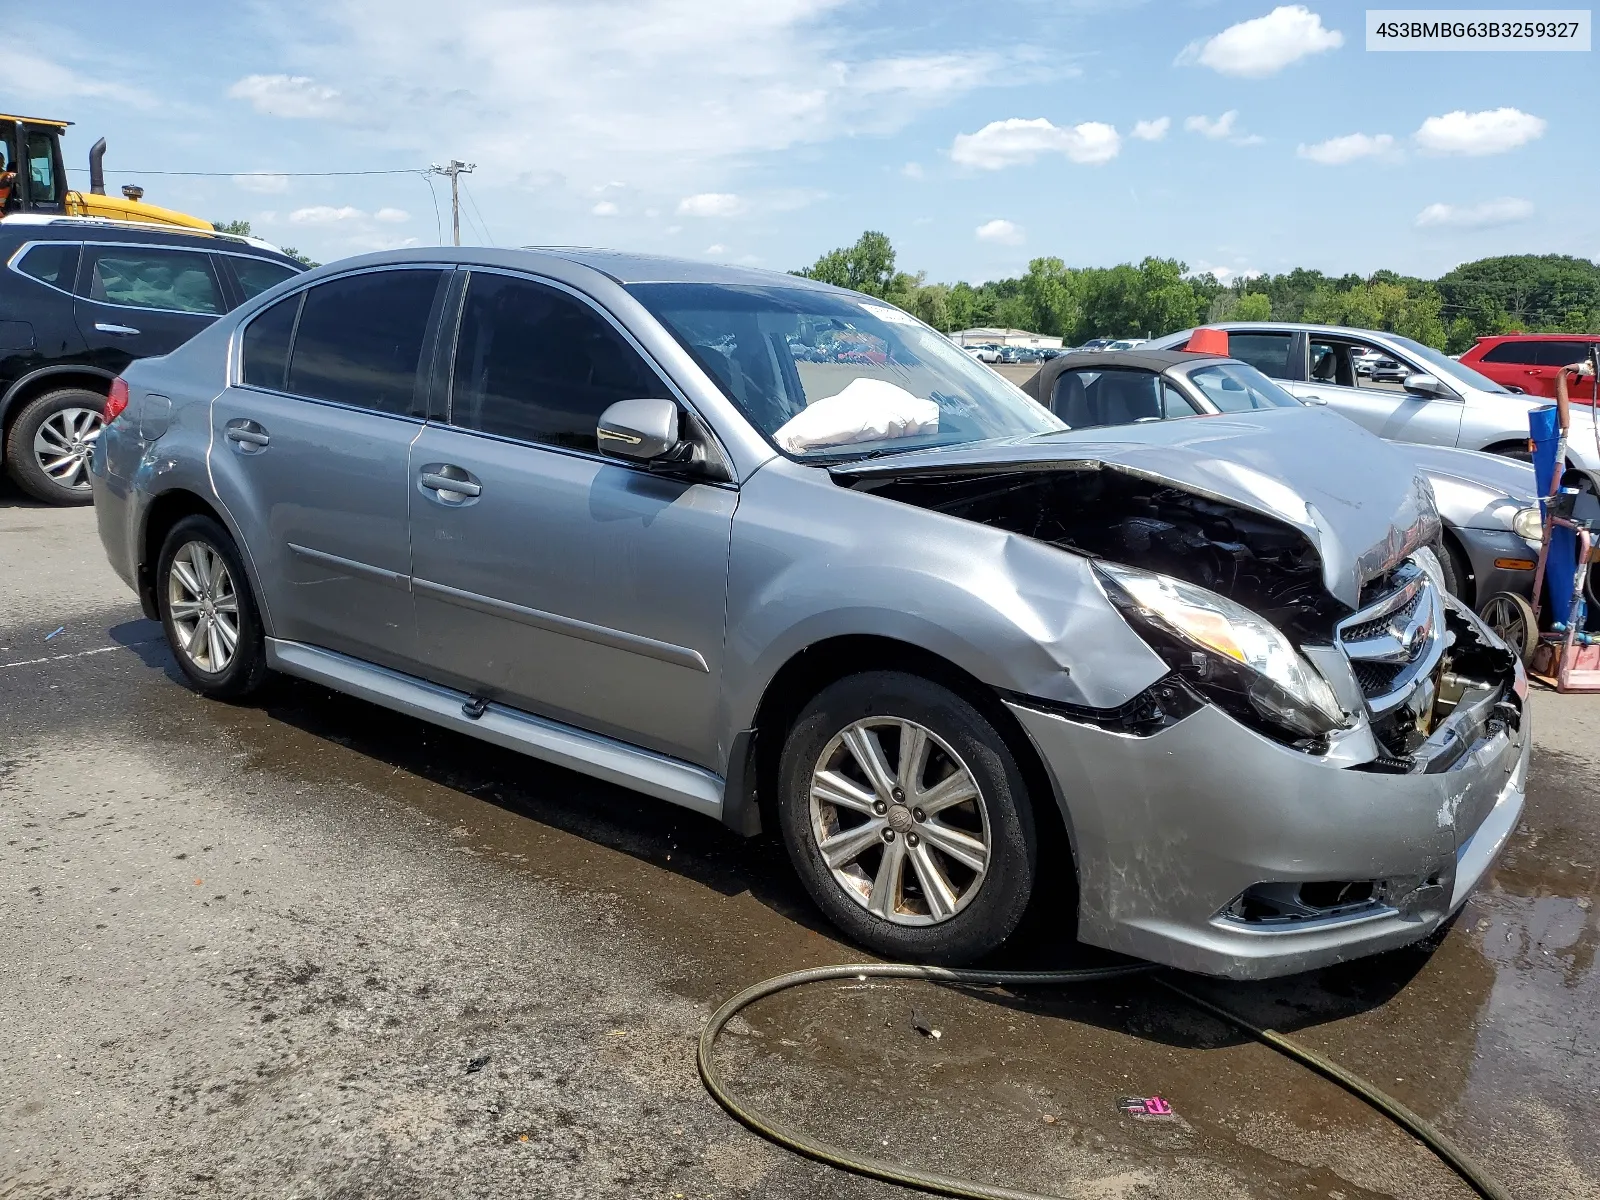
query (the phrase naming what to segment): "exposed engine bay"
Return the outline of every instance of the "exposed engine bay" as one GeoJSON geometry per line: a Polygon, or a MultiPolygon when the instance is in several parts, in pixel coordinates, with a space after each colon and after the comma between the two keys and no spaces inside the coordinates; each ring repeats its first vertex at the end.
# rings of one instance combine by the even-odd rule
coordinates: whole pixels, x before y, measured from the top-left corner
{"type": "MultiPolygon", "coordinates": [[[[1339,645],[1342,628],[1356,612],[1328,592],[1318,551],[1300,530],[1262,513],[1131,471],[1087,465],[1049,469],[944,471],[857,480],[852,485],[898,501],[1005,530],[1095,558],[1166,575],[1221,595],[1270,622],[1300,648],[1339,645]]],[[[1447,769],[1430,757],[1424,765],[1414,758],[1458,708],[1501,705],[1496,719],[1514,722],[1521,712],[1508,686],[1515,674],[1515,656],[1485,639],[1474,623],[1446,605],[1437,639],[1444,643],[1436,664],[1413,683],[1402,676],[1405,701],[1374,700],[1396,681],[1380,664],[1353,663],[1352,679],[1359,691],[1344,696],[1347,711],[1367,710],[1379,754],[1365,769],[1400,772],[1447,769]]],[[[1182,639],[1140,630],[1174,670],[1163,682],[1165,701],[1124,707],[1137,714],[1174,717],[1173,686],[1190,689],[1268,736],[1309,753],[1328,753],[1329,736],[1299,734],[1263,717],[1252,673],[1199,653],[1182,639]]],[[[1363,606],[1421,577],[1417,567],[1399,561],[1362,585],[1363,606]]],[[[1144,719],[1147,733],[1160,725],[1144,719]]]]}

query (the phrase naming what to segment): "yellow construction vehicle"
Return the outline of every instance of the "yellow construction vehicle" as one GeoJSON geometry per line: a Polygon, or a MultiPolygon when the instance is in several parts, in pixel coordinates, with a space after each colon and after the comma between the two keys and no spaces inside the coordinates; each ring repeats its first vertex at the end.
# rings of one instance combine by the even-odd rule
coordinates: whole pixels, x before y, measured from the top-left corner
{"type": "Polygon", "coordinates": [[[125,184],[120,198],[105,195],[103,164],[106,142],[101,137],[89,151],[90,189],[86,192],[69,190],[59,140],[71,122],[0,114],[0,219],[19,213],[92,217],[168,225],[211,231],[213,224],[190,215],[142,202],[143,188],[125,184]]]}

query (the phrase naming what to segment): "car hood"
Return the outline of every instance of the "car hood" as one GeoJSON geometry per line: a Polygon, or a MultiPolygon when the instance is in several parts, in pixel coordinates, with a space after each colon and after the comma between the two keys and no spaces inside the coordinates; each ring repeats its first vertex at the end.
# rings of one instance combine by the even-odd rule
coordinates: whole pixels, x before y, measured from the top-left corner
{"type": "Polygon", "coordinates": [[[841,484],[861,486],[925,477],[1044,471],[1120,471],[1244,508],[1286,523],[1302,533],[1320,555],[1326,589],[1340,603],[1357,608],[1363,584],[1391,570],[1416,549],[1436,539],[1441,528],[1431,489],[1408,451],[1380,439],[1337,414],[1307,408],[1202,417],[1104,429],[1070,431],[902,453],[832,466],[830,472],[841,484]]]}
{"type": "Polygon", "coordinates": [[[1428,476],[1446,476],[1504,494],[1524,507],[1531,506],[1536,501],[1536,485],[1534,471],[1530,464],[1498,454],[1410,443],[1403,448],[1428,476]]]}

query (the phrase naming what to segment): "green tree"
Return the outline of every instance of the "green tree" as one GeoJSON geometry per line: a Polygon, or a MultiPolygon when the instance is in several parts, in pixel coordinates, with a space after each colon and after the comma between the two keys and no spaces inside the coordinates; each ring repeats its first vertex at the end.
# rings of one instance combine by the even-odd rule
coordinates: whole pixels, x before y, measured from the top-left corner
{"type": "Polygon", "coordinates": [[[1267,321],[1272,319],[1271,300],[1265,292],[1248,292],[1240,295],[1231,315],[1228,319],[1240,321],[1267,321]]]}
{"type": "Polygon", "coordinates": [[[897,280],[895,268],[895,252],[887,235],[880,231],[864,231],[853,245],[832,250],[823,255],[810,267],[793,273],[798,275],[879,297],[886,297],[897,280]]]}
{"type": "Polygon", "coordinates": [[[1030,261],[1028,272],[1021,281],[1022,299],[1027,303],[1028,315],[1025,328],[1052,336],[1067,336],[1075,329],[1082,313],[1077,278],[1058,257],[1041,257],[1030,261]]]}

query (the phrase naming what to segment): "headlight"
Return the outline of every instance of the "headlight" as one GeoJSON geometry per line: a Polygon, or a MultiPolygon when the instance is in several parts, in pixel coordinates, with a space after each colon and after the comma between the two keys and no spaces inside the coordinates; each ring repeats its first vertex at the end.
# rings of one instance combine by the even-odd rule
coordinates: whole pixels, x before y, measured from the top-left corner
{"type": "Polygon", "coordinates": [[[1278,728],[1317,737],[1347,724],[1331,688],[1275,626],[1225,597],[1172,577],[1102,561],[1094,565],[1109,585],[1108,592],[1134,626],[1170,664],[1210,694],[1216,689],[1246,700],[1256,713],[1278,728]]]}
{"type": "Polygon", "coordinates": [[[1514,533],[1536,546],[1543,542],[1543,524],[1539,508],[1525,508],[1517,511],[1511,520],[1511,527],[1514,533]]]}

